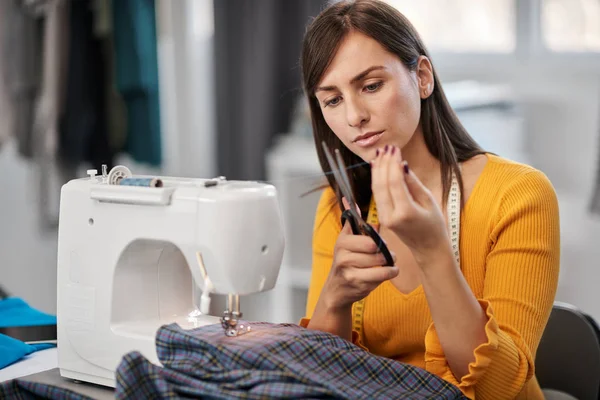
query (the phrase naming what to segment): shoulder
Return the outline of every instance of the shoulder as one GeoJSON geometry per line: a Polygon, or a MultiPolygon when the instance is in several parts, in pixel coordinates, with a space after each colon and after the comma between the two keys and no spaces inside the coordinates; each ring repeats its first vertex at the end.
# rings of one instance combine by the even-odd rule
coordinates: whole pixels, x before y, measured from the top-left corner
{"type": "Polygon", "coordinates": [[[529,165],[491,154],[488,154],[489,171],[486,176],[486,183],[496,186],[499,191],[499,194],[508,195],[516,191],[522,194],[532,193],[549,194],[555,195],[554,187],[548,177],[541,171],[529,165]]]}
{"type": "Polygon", "coordinates": [[[494,205],[500,216],[510,214],[543,210],[551,218],[558,217],[558,202],[555,190],[549,178],[541,171],[531,166],[488,153],[488,164],[482,174],[481,190],[482,194],[481,198],[490,206],[494,205]]]}

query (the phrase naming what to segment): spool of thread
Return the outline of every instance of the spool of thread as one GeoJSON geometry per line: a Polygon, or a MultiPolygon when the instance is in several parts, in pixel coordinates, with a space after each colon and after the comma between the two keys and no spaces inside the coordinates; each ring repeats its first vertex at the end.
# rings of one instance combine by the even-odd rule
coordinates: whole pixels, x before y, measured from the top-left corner
{"type": "Polygon", "coordinates": [[[163,181],[157,178],[123,178],[119,181],[119,185],[129,186],[152,187],[163,187],[163,181]]]}
{"type": "MultiPolygon", "coordinates": [[[[131,172],[126,166],[118,165],[113,167],[106,178],[106,183],[113,185],[118,185],[120,181],[125,178],[129,178],[133,176],[131,172]]],[[[104,175],[103,180],[104,182],[104,175]]]]}

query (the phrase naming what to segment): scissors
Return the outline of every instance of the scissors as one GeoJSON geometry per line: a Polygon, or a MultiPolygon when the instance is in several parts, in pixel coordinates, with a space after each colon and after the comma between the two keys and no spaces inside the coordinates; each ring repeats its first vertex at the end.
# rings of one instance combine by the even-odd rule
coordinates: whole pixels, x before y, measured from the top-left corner
{"type": "Polygon", "coordinates": [[[342,226],[346,220],[350,223],[353,234],[357,235],[361,234],[371,237],[376,244],[379,252],[383,254],[386,261],[384,266],[393,266],[394,262],[389,250],[381,237],[372,226],[365,222],[355,209],[354,205],[356,204],[351,187],[345,164],[338,149],[335,150],[337,164],[331,153],[323,140],[322,145],[325,155],[333,173],[336,181],[343,195],[351,207],[342,213],[342,226]]]}

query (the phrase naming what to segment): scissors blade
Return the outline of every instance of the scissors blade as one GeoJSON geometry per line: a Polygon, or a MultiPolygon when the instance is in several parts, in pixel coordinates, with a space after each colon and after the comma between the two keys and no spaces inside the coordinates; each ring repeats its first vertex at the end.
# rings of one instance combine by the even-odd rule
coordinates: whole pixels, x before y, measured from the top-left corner
{"type": "Polygon", "coordinates": [[[335,179],[338,184],[339,185],[342,178],[340,174],[339,173],[337,164],[333,158],[327,146],[323,140],[322,145],[325,155],[335,179]]]}
{"type": "Polygon", "coordinates": [[[340,151],[337,148],[335,151],[336,155],[337,163],[339,167],[339,171],[343,182],[342,188],[342,192],[346,198],[350,206],[350,211],[359,222],[361,219],[355,208],[356,203],[354,197],[351,187],[345,164],[342,158],[340,151]]]}
{"type": "MultiPolygon", "coordinates": [[[[345,165],[342,160],[341,168],[338,164],[334,159],[331,153],[323,140],[322,145],[327,160],[330,166],[335,179],[343,195],[346,199],[350,206],[349,210],[353,217],[358,223],[361,219],[359,215],[354,207],[355,203],[354,198],[352,192],[344,179],[341,171],[345,172],[345,165]]],[[[338,159],[341,160],[341,155],[338,159]]]]}

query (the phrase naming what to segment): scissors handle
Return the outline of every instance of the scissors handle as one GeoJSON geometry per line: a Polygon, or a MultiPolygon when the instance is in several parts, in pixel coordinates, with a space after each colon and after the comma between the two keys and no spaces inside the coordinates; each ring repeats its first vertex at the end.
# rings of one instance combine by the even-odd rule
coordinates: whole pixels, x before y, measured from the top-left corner
{"type": "MultiPolygon", "coordinates": [[[[372,238],[378,247],[378,251],[384,255],[386,261],[384,266],[393,266],[394,264],[393,258],[387,246],[381,237],[373,227],[366,223],[360,224],[363,229],[365,234],[372,238]]],[[[357,221],[356,221],[349,210],[345,210],[342,214],[342,226],[346,220],[351,224],[353,234],[357,235],[362,233],[357,221]]]]}
{"type": "Polygon", "coordinates": [[[393,258],[387,246],[381,237],[373,227],[366,223],[362,225],[366,234],[371,237],[376,244],[378,248],[379,252],[381,252],[384,256],[386,261],[384,266],[393,266],[394,262],[393,258]]]}
{"type": "Polygon", "coordinates": [[[359,228],[358,223],[355,219],[350,211],[351,210],[345,210],[342,214],[342,227],[347,220],[350,224],[354,235],[358,235],[362,233],[361,232],[359,228]]]}

